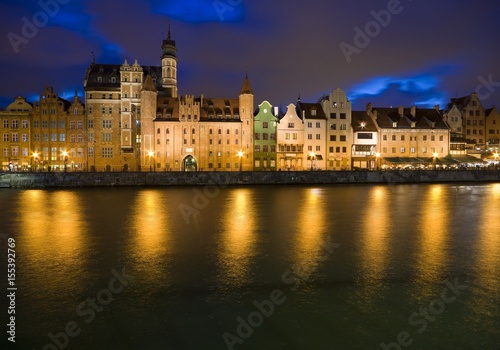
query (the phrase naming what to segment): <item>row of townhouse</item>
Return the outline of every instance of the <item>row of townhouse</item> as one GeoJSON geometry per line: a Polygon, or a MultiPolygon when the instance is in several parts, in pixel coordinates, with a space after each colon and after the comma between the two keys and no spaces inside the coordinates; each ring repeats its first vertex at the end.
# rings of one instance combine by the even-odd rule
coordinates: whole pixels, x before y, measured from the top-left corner
{"type": "Polygon", "coordinates": [[[158,94],[152,76],[148,75],[143,83],[136,88],[141,104],[121,107],[123,102],[117,92],[99,93],[99,98],[91,97],[85,107],[76,94],[72,101],[61,98],[50,87],[46,87],[39,100],[32,104],[18,96],[4,111],[0,111],[0,142],[2,169],[17,171],[35,170],[110,171],[164,171],[315,170],[328,170],[373,169],[395,164],[428,163],[451,156],[459,160],[461,156],[498,153],[498,141],[500,133],[500,114],[495,106],[485,111],[475,93],[460,99],[453,99],[446,110],[416,108],[375,108],[369,103],[364,111],[351,111],[351,104],[343,90],[339,87],[315,103],[305,103],[299,100],[282,111],[265,100],[253,112],[253,94],[248,78],[244,79],[239,99],[210,99],[199,96],[172,97],[158,94]],[[123,118],[121,109],[134,111],[134,118],[123,118]]]}
{"type": "Polygon", "coordinates": [[[365,111],[354,112],[346,93],[339,87],[312,104],[300,100],[281,111],[265,100],[255,110],[253,90],[246,75],[237,97],[213,98],[178,95],[177,78],[177,47],[169,32],[161,46],[161,66],[141,66],[136,59],[131,65],[125,58],[123,64],[103,64],[92,61],[85,74],[83,84],[85,96],[81,101],[76,92],[72,102],[60,97],[47,86],[37,102],[31,103],[18,96],[4,111],[0,110],[0,160],[3,170],[141,171],[164,171],[337,170],[349,170],[355,168],[372,168],[385,163],[400,162],[414,158],[433,158],[477,152],[498,151],[500,115],[496,108],[484,109],[476,94],[452,100],[445,110],[408,108],[374,108],[369,104],[365,111]]]}

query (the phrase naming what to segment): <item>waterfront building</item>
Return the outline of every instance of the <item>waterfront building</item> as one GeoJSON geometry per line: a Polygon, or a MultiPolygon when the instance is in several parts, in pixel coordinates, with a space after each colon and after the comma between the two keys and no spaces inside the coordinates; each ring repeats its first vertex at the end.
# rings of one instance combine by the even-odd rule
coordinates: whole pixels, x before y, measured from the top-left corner
{"type": "Polygon", "coordinates": [[[443,118],[437,105],[434,109],[417,109],[414,105],[410,108],[375,108],[369,103],[366,108],[366,113],[374,122],[378,130],[378,141],[379,149],[377,153],[380,153],[382,164],[391,165],[396,165],[427,162],[428,163],[435,163],[438,158],[442,158],[449,155],[450,128],[443,118]]]}
{"type": "Polygon", "coordinates": [[[487,136],[486,139],[487,147],[488,151],[498,153],[500,149],[499,150],[500,136],[500,111],[494,105],[493,107],[485,111],[486,119],[486,132],[487,136]]]}
{"type": "Polygon", "coordinates": [[[352,113],[351,104],[344,90],[337,88],[328,95],[323,97],[320,101],[325,116],[327,120],[327,125],[325,138],[326,144],[325,154],[327,158],[325,164],[327,170],[351,170],[351,145],[353,145],[351,124],[352,124],[351,118],[352,113]]]}
{"type": "Polygon", "coordinates": [[[31,122],[32,140],[31,146],[32,152],[36,161],[37,170],[54,171],[72,170],[73,171],[85,171],[87,167],[86,136],[84,106],[80,101],[76,93],[72,102],[64,99],[55,94],[52,87],[48,86],[33,105],[31,122]]]}
{"type": "Polygon", "coordinates": [[[277,142],[277,137],[278,109],[273,110],[273,108],[268,101],[264,101],[259,106],[257,112],[254,116],[254,171],[269,170],[273,171],[277,170],[277,165],[276,161],[277,157],[277,152],[276,148],[277,142]]]}
{"type": "MultiPolygon", "coordinates": [[[[444,114],[448,116],[449,121],[453,116],[456,120],[452,122],[455,130],[451,130],[456,134],[460,134],[460,130],[466,142],[468,153],[477,153],[477,152],[485,149],[486,137],[486,114],[477,93],[473,93],[469,95],[459,98],[453,98],[449,104],[446,107],[444,114]],[[456,110],[460,111],[462,124],[461,128],[457,125],[458,121],[456,121],[457,115],[456,110]]],[[[456,139],[457,135],[453,138],[456,139]]]]}
{"type": "Polygon", "coordinates": [[[31,169],[35,160],[32,156],[30,144],[31,140],[31,125],[30,121],[31,117],[32,105],[25,100],[25,98],[18,96],[7,107],[5,111],[0,111],[0,149],[2,153],[0,155],[2,171],[26,171],[31,169]]]}
{"type": "Polygon", "coordinates": [[[303,162],[305,169],[309,168],[311,170],[326,170],[326,128],[327,120],[324,112],[321,103],[305,103],[300,101],[297,104],[297,112],[301,117],[304,123],[304,147],[303,162]]]}
{"type": "Polygon", "coordinates": [[[126,59],[122,65],[111,65],[92,63],[87,71],[84,83],[87,105],[87,115],[89,130],[89,161],[92,169],[100,171],[125,171],[129,170],[148,171],[166,171],[221,170],[232,171],[253,169],[253,93],[248,77],[245,77],[239,98],[205,98],[203,95],[197,98],[192,95],[179,96],[177,84],[177,47],[169,31],[167,37],[162,43],[161,66],[141,66],[136,59],[132,65],[126,59]]]}
{"type": "Polygon", "coordinates": [[[277,127],[277,142],[278,146],[277,150],[278,168],[280,170],[288,170],[297,171],[304,170],[305,166],[304,159],[308,156],[304,156],[304,125],[303,121],[297,113],[297,107],[293,104],[289,104],[286,112],[283,117],[279,120],[277,127]]]}
{"type": "Polygon", "coordinates": [[[373,119],[368,115],[366,111],[354,111],[352,114],[352,120],[351,124],[353,137],[352,138],[351,155],[352,153],[352,165],[353,169],[376,169],[380,167],[380,148],[377,143],[378,141],[378,129],[373,119]]]}

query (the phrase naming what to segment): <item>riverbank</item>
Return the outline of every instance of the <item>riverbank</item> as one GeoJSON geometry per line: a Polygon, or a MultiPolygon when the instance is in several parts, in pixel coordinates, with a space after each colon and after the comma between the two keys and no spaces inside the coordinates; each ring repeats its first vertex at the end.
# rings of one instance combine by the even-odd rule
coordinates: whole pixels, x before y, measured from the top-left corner
{"type": "Polygon", "coordinates": [[[437,171],[432,170],[424,171],[393,170],[389,171],[327,171],[275,172],[118,172],[102,172],[88,173],[78,172],[56,173],[0,173],[0,188],[41,188],[64,187],[103,187],[126,186],[183,186],[212,185],[216,184],[221,186],[256,185],[323,184],[358,184],[369,183],[378,184],[385,183],[389,184],[402,183],[438,183],[461,182],[500,182],[500,170],[483,170],[437,171]]]}

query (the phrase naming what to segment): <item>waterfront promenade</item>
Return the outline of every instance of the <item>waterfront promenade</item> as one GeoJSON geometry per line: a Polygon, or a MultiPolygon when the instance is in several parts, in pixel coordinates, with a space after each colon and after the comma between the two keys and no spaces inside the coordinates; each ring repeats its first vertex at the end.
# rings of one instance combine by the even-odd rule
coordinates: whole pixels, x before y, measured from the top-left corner
{"type": "Polygon", "coordinates": [[[0,173],[0,188],[40,188],[63,187],[103,187],[126,186],[179,186],[212,185],[227,186],[250,185],[335,184],[356,184],[371,183],[375,184],[420,183],[483,182],[500,182],[500,170],[455,170],[451,171],[429,170],[386,170],[382,171],[323,171],[251,172],[96,172],[22,173],[0,173]]]}

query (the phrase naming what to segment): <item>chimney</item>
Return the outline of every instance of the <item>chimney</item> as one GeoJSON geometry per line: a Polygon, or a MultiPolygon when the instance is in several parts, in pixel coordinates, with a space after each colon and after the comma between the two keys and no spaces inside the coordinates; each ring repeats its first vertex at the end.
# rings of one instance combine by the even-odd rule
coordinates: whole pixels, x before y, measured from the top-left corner
{"type": "Polygon", "coordinates": [[[438,104],[433,107],[439,112],[440,110],[440,105],[438,104]]]}
{"type": "Polygon", "coordinates": [[[416,107],[414,104],[411,108],[411,114],[414,118],[416,115],[416,107]]]}
{"type": "Polygon", "coordinates": [[[400,106],[398,109],[398,112],[399,116],[403,116],[404,114],[404,107],[400,106]]]}
{"type": "Polygon", "coordinates": [[[369,112],[367,111],[372,111],[372,103],[370,102],[366,104],[366,111],[369,112]]]}

